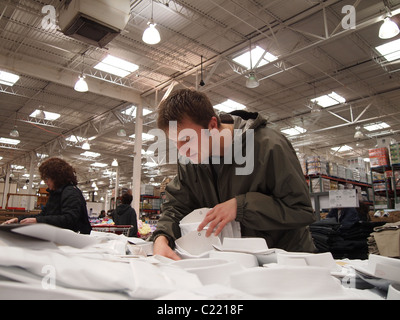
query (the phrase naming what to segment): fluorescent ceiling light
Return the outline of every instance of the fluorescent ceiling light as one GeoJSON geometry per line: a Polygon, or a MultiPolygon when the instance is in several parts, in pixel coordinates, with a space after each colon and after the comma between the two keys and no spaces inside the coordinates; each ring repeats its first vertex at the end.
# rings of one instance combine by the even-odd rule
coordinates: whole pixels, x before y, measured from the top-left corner
{"type": "Polygon", "coordinates": [[[9,86],[13,86],[19,79],[20,78],[19,76],[8,72],[2,71],[0,71],[0,84],[4,84],[9,86]]]}
{"type": "Polygon", "coordinates": [[[60,116],[60,114],[37,109],[32,113],[30,114],[30,118],[31,117],[39,118],[39,114],[42,112],[44,112],[45,118],[45,120],[57,120],[60,116]]]}
{"type": "Polygon", "coordinates": [[[378,122],[380,123],[369,124],[364,126],[364,130],[365,129],[369,131],[373,131],[388,128],[391,126],[384,122],[378,122]]]}
{"type": "Polygon", "coordinates": [[[298,126],[293,127],[295,128],[290,128],[281,130],[281,132],[282,132],[288,135],[293,136],[301,134],[307,132],[307,130],[298,126]]]}
{"type": "Polygon", "coordinates": [[[220,111],[228,113],[237,110],[242,110],[246,108],[246,106],[244,105],[229,99],[224,102],[220,104],[214,106],[214,109],[216,109],[220,111]]]}
{"type": "Polygon", "coordinates": [[[144,164],[144,166],[149,167],[157,167],[158,166],[157,163],[153,162],[148,162],[144,164]]]}
{"type": "MultiPolygon", "coordinates": [[[[123,111],[120,113],[136,118],[136,113],[137,107],[133,105],[123,111]]],[[[143,116],[147,116],[145,115],[152,113],[152,111],[145,108],[142,109],[143,116]]]]}
{"type": "Polygon", "coordinates": [[[109,165],[105,163],[94,162],[96,163],[92,163],[91,166],[103,168],[103,167],[107,167],[109,165]]]}
{"type": "MultiPolygon", "coordinates": [[[[260,63],[256,66],[257,68],[265,65],[278,59],[277,57],[258,46],[255,47],[255,48],[251,50],[251,54],[252,60],[254,63],[253,67],[255,67],[255,64],[261,59],[260,63]]],[[[249,70],[252,66],[250,64],[250,51],[248,51],[244,53],[235,58],[233,58],[233,62],[234,61],[241,65],[245,67],[249,70]]]]}
{"type": "Polygon", "coordinates": [[[81,155],[87,157],[96,158],[102,155],[99,153],[87,151],[86,151],[82,153],[81,154],[81,155]]]}
{"type": "MultiPolygon", "coordinates": [[[[149,141],[154,139],[155,137],[155,136],[150,134],[144,133],[142,133],[142,141],[149,141]]],[[[135,139],[135,134],[134,134],[128,137],[135,139]]]]}
{"type": "Polygon", "coordinates": [[[328,107],[342,103],[346,102],[346,99],[334,92],[333,92],[330,94],[324,95],[311,100],[311,101],[316,103],[319,105],[324,108],[328,107]]]}
{"type": "Polygon", "coordinates": [[[95,137],[91,137],[87,139],[79,136],[73,135],[72,135],[68,137],[64,140],[75,143],[82,142],[86,140],[89,140],[90,141],[95,139],[95,137]]]}
{"type": "Polygon", "coordinates": [[[343,152],[352,150],[353,148],[349,146],[345,145],[343,145],[343,146],[331,148],[331,150],[333,150],[339,152],[343,152]]]}
{"type": "Polygon", "coordinates": [[[389,135],[394,134],[393,130],[383,130],[385,131],[381,131],[368,134],[368,137],[376,137],[384,135],[389,135]]]}
{"type": "Polygon", "coordinates": [[[0,139],[0,143],[2,143],[12,145],[18,145],[20,142],[20,140],[15,139],[5,138],[1,137],[0,139]]]}
{"type": "Polygon", "coordinates": [[[17,170],[25,169],[24,168],[24,166],[18,165],[11,165],[11,168],[17,170]]]}
{"type": "Polygon", "coordinates": [[[125,77],[137,70],[138,70],[139,66],[135,64],[125,61],[125,60],[108,55],[105,59],[94,67],[96,69],[104,71],[121,77],[125,77]]]}
{"type": "Polygon", "coordinates": [[[392,61],[396,60],[400,58],[400,38],[396,40],[392,41],[376,47],[376,50],[388,61],[392,61]]]}

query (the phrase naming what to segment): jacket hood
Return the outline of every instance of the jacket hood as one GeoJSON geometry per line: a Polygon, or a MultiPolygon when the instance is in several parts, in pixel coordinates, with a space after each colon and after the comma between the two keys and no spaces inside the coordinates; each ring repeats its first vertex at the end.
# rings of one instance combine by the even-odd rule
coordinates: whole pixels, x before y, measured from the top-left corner
{"type": "Polygon", "coordinates": [[[234,124],[234,129],[241,129],[243,133],[249,129],[255,129],[261,126],[265,126],[268,121],[259,114],[255,112],[249,112],[241,110],[237,110],[230,113],[226,114],[220,116],[222,123],[229,123],[234,124]]]}
{"type": "Polygon", "coordinates": [[[118,215],[122,215],[128,211],[131,207],[129,204],[121,204],[117,207],[116,212],[118,215]]]}

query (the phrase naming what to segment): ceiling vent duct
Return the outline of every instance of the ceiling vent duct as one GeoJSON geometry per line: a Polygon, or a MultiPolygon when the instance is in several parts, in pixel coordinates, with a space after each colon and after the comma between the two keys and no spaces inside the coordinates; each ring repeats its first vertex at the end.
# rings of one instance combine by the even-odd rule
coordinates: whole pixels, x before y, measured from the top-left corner
{"type": "Polygon", "coordinates": [[[64,34],[71,37],[98,47],[103,47],[116,37],[126,26],[128,22],[130,13],[130,0],[72,0],[60,11],[59,18],[59,27],[64,34]]]}

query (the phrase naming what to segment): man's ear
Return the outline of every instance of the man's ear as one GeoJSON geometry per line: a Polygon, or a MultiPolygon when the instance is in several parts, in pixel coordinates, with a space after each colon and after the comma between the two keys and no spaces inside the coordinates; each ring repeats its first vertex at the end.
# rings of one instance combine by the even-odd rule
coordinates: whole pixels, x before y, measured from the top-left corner
{"type": "Polygon", "coordinates": [[[218,131],[218,122],[216,117],[214,116],[213,116],[210,121],[208,125],[208,130],[211,131],[213,129],[217,129],[218,131]]]}

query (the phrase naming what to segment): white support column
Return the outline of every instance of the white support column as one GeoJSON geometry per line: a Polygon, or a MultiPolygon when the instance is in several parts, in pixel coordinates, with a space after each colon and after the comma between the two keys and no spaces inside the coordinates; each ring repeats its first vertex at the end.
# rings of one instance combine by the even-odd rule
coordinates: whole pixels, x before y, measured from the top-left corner
{"type": "Polygon", "coordinates": [[[6,209],[7,197],[7,195],[9,191],[9,183],[11,171],[11,168],[9,164],[7,164],[6,167],[6,176],[4,185],[4,189],[2,203],[2,208],[5,209],[6,209]]]}
{"type": "Polygon", "coordinates": [[[143,116],[142,118],[143,110],[142,100],[138,105],[136,112],[135,135],[134,154],[132,183],[133,207],[135,210],[137,215],[137,219],[139,220],[140,212],[140,198],[141,176],[141,155],[142,143],[143,121],[143,116]]]}
{"type": "Polygon", "coordinates": [[[119,164],[116,168],[116,173],[115,186],[114,193],[115,205],[115,209],[117,208],[118,188],[119,190],[119,164]]]}
{"type": "MultiPolygon", "coordinates": [[[[29,172],[29,178],[28,189],[27,193],[28,195],[32,194],[33,174],[34,170],[34,163],[35,157],[34,153],[31,153],[31,158],[29,172]]],[[[31,196],[28,196],[27,199],[27,205],[26,210],[29,211],[33,209],[31,206],[32,200],[33,200],[31,196]]]]}

